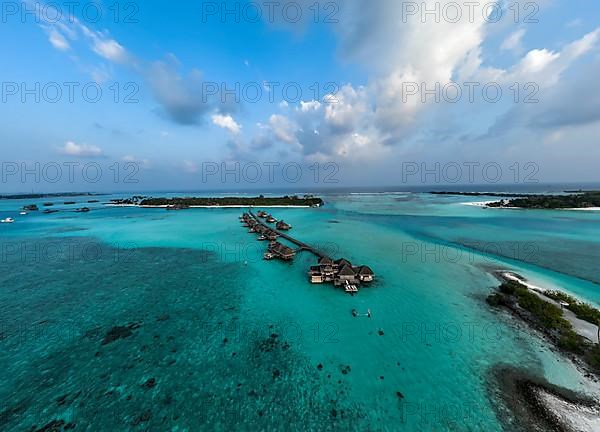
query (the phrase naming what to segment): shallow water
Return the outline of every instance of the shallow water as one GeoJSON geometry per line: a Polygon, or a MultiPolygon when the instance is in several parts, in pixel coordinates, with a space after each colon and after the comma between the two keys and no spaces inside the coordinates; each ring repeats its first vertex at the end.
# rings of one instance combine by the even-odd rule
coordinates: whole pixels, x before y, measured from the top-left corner
{"type": "Polygon", "coordinates": [[[57,420],[76,424],[76,430],[377,430],[502,431],[503,419],[497,417],[490,371],[498,363],[518,365],[568,388],[584,389],[578,372],[508,316],[490,311],[484,300],[496,284],[486,269],[509,267],[541,285],[564,289],[597,304],[600,300],[598,260],[599,214],[577,212],[525,212],[484,210],[460,204],[466,199],[415,194],[326,196],[323,209],[277,209],[272,212],[295,226],[291,234],[332,254],[374,268],[377,282],[352,298],[328,286],[310,286],[305,273],[316,259],[303,251],[292,264],[262,261],[264,246],[239,226],[239,210],[209,209],[169,212],[159,209],[107,208],[97,204],[93,212],[19,215],[17,202],[0,202],[0,216],[17,218],[17,223],[1,227],[0,294],[0,395],[5,402],[0,415],[0,430],[29,430],[57,420]],[[353,309],[373,312],[372,318],[352,318],[353,309]]]}

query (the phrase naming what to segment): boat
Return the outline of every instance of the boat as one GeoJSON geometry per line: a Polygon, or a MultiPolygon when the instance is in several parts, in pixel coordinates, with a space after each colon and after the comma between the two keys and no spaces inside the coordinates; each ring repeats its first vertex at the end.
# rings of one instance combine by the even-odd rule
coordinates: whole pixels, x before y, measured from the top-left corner
{"type": "Polygon", "coordinates": [[[27,212],[20,212],[20,215],[27,215],[27,212]]]}
{"type": "Polygon", "coordinates": [[[266,260],[271,260],[275,258],[275,255],[269,252],[268,252],[264,254],[263,258],[266,260]]]}
{"type": "Polygon", "coordinates": [[[260,235],[258,238],[259,241],[266,241],[267,239],[268,238],[264,235],[260,235]]]}
{"type": "Polygon", "coordinates": [[[14,219],[9,217],[5,219],[2,219],[0,222],[3,223],[14,223],[14,219]]]}

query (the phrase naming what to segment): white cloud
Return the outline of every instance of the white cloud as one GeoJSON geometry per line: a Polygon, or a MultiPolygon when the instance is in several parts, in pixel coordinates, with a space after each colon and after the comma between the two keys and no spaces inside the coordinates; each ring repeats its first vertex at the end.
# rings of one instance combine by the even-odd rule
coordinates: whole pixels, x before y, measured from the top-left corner
{"type": "Polygon", "coordinates": [[[227,130],[233,134],[238,135],[241,131],[242,126],[234,120],[231,115],[216,114],[212,116],[212,123],[222,128],[227,130]]]}
{"type": "Polygon", "coordinates": [[[494,80],[499,82],[510,83],[519,82],[523,83],[528,82],[535,82],[539,87],[543,88],[552,86],[558,83],[563,73],[577,60],[590,51],[597,45],[600,38],[600,28],[594,31],[589,33],[567,45],[561,51],[553,51],[546,49],[534,49],[530,51],[516,64],[508,70],[494,70],[494,80]]]}
{"type": "Polygon", "coordinates": [[[522,44],[522,40],[526,32],[526,29],[519,29],[508,36],[502,43],[500,47],[501,50],[512,51],[517,53],[522,52],[523,48],[522,44]]]}
{"type": "Polygon", "coordinates": [[[147,159],[140,159],[132,155],[126,155],[122,157],[123,162],[136,164],[139,168],[150,168],[152,165],[151,161],[147,159]]]}
{"type": "Polygon", "coordinates": [[[277,139],[285,143],[290,144],[296,144],[297,140],[294,132],[298,129],[296,125],[287,117],[282,115],[274,114],[269,118],[269,125],[273,133],[277,139]]]}
{"type": "Polygon", "coordinates": [[[63,35],[59,31],[55,29],[49,29],[49,40],[53,47],[57,49],[62,51],[66,51],[70,49],[70,45],[63,35]]]}
{"type": "Polygon", "coordinates": [[[94,38],[93,48],[94,52],[108,60],[117,63],[121,63],[123,64],[128,62],[128,55],[124,47],[116,41],[112,39],[103,39],[99,37],[94,38]]]}
{"type": "Polygon", "coordinates": [[[60,148],[61,153],[71,156],[84,157],[97,157],[102,156],[103,152],[99,147],[93,145],[81,144],[77,144],[72,141],[67,141],[64,146],[60,148]]]}
{"type": "Polygon", "coordinates": [[[365,88],[361,87],[356,89],[350,85],[345,85],[334,95],[329,95],[326,98],[327,103],[325,109],[325,120],[332,126],[341,130],[348,130],[355,129],[362,116],[364,116],[367,110],[367,96],[365,88]]]}
{"type": "Polygon", "coordinates": [[[312,100],[307,102],[301,101],[300,104],[300,110],[304,112],[311,111],[311,110],[315,111],[320,109],[321,105],[320,101],[312,100]]]}

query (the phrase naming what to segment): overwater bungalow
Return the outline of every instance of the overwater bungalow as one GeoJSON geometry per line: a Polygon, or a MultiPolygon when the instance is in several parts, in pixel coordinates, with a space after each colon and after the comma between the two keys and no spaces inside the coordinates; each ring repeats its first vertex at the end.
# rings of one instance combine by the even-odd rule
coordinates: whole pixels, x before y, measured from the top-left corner
{"type": "Polygon", "coordinates": [[[267,213],[264,211],[258,211],[257,214],[258,217],[261,218],[265,218],[267,217],[267,213]]]}
{"type": "Polygon", "coordinates": [[[267,239],[272,241],[277,240],[277,239],[279,236],[276,232],[271,230],[267,230],[264,235],[265,235],[267,239]]]}
{"type": "Polygon", "coordinates": [[[269,244],[269,252],[273,254],[277,258],[288,261],[293,259],[296,253],[293,249],[280,243],[276,241],[274,241],[269,244]]]}
{"type": "Polygon", "coordinates": [[[276,223],[276,229],[284,231],[290,230],[293,227],[282,220],[276,223]]]}
{"type": "Polygon", "coordinates": [[[374,279],[374,273],[370,267],[366,266],[361,266],[359,267],[355,267],[354,270],[360,282],[367,282],[365,283],[372,282],[374,279]]]}
{"type": "Polygon", "coordinates": [[[355,282],[357,278],[357,275],[355,271],[352,267],[348,265],[344,265],[343,267],[339,268],[339,270],[337,273],[336,277],[343,281],[355,282]]]}
{"type": "MultiPolygon", "coordinates": [[[[308,250],[319,257],[317,265],[311,266],[308,273],[309,278],[311,283],[316,284],[333,283],[335,287],[341,288],[346,292],[352,294],[356,293],[362,283],[368,283],[374,281],[374,273],[369,266],[353,266],[349,260],[342,258],[333,260],[307,245],[267,226],[251,213],[244,213],[240,218],[241,222],[249,228],[250,232],[257,233],[259,241],[270,240],[268,248],[263,257],[265,260],[280,259],[286,261],[291,261],[299,250],[308,250]],[[277,241],[280,236],[300,247],[296,250],[277,241]]],[[[288,230],[292,227],[284,221],[278,221],[271,215],[260,211],[260,216],[264,218],[267,223],[277,223],[275,227],[278,231],[288,230]]]]}
{"type": "Polygon", "coordinates": [[[316,284],[321,284],[325,282],[325,278],[321,271],[321,270],[320,266],[311,266],[309,272],[310,279],[311,283],[316,284]]]}
{"type": "Polygon", "coordinates": [[[258,224],[254,226],[256,232],[260,234],[265,234],[268,230],[269,229],[260,224],[258,224]]]}
{"type": "Polygon", "coordinates": [[[349,261],[343,258],[335,261],[328,257],[324,256],[319,259],[317,266],[312,266],[309,271],[309,276],[311,283],[318,284],[333,282],[334,286],[343,288],[346,292],[351,293],[358,292],[358,288],[361,283],[368,283],[374,281],[374,273],[370,267],[364,266],[353,267],[349,261]]]}

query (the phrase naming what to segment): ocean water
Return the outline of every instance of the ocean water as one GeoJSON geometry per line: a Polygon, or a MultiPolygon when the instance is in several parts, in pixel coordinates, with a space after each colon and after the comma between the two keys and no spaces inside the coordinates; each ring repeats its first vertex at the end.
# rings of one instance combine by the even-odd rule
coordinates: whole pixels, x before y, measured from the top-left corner
{"type": "Polygon", "coordinates": [[[563,289],[596,305],[600,304],[600,223],[600,213],[487,210],[463,204],[486,199],[407,193],[325,195],[326,206],[319,209],[273,209],[273,215],[292,224],[294,236],[335,256],[373,267],[378,281],[353,297],[331,287],[308,284],[306,271],[317,259],[304,251],[291,263],[261,260],[265,246],[240,226],[237,209],[193,209],[176,213],[158,209],[116,208],[91,203],[91,213],[73,213],[56,198],[58,213],[19,215],[19,207],[36,201],[0,201],[0,218],[14,217],[18,222],[0,226],[0,398],[0,430],[31,431],[50,425],[91,431],[144,430],[179,431],[217,430],[505,431],[506,413],[500,409],[491,372],[499,365],[516,365],[568,388],[589,392],[577,370],[537,337],[506,315],[491,311],[484,300],[496,284],[488,271],[501,268],[516,271],[539,285],[563,289]],[[352,317],[351,310],[372,311],[372,317],[352,317]]]}

